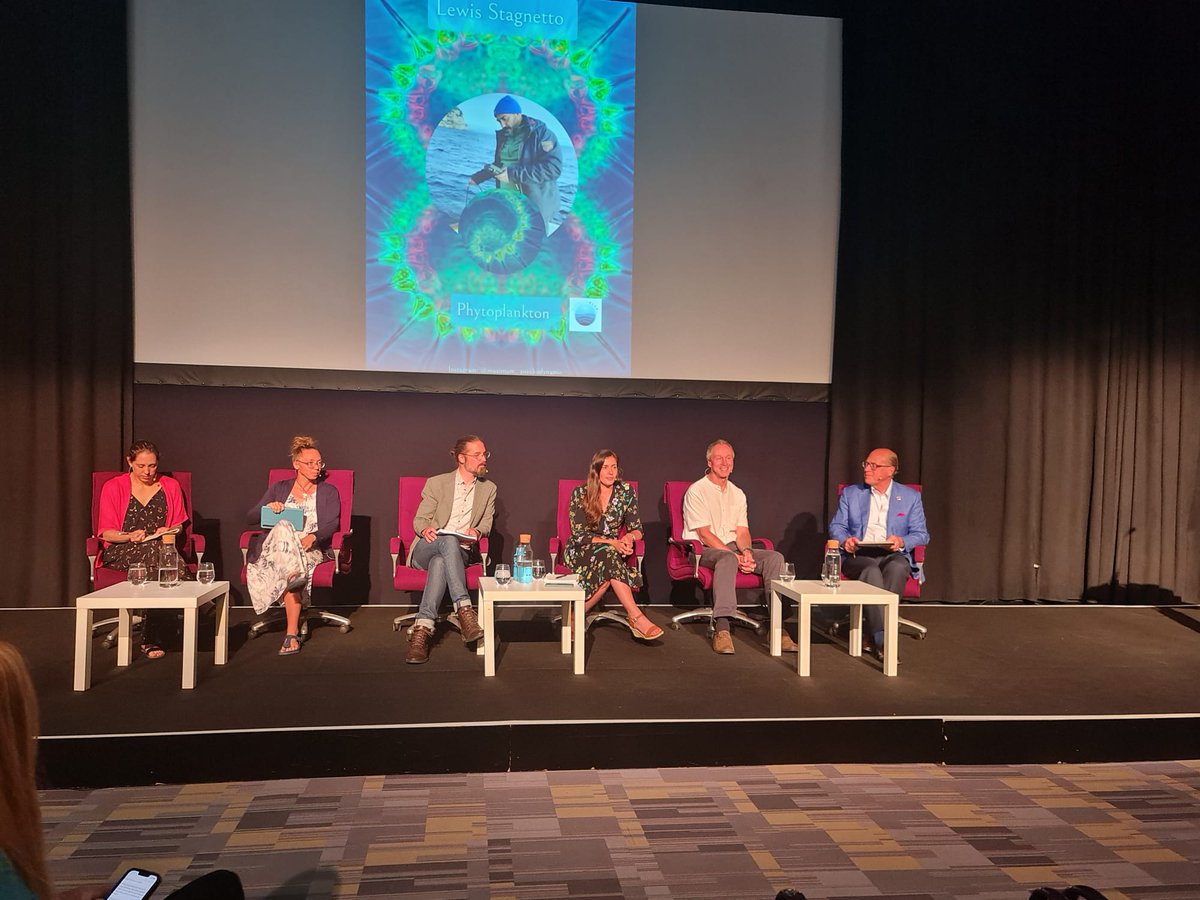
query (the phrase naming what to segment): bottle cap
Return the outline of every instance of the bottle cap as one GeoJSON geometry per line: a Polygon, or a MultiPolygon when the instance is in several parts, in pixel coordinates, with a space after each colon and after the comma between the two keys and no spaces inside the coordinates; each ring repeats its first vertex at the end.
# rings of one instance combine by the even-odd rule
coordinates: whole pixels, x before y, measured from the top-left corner
{"type": "Polygon", "coordinates": [[[531,542],[531,535],[523,533],[519,535],[519,539],[521,543],[527,543],[531,542]]]}
{"type": "Polygon", "coordinates": [[[829,539],[826,543],[826,547],[835,549],[839,547],[839,542],[835,539],[829,539]]]}

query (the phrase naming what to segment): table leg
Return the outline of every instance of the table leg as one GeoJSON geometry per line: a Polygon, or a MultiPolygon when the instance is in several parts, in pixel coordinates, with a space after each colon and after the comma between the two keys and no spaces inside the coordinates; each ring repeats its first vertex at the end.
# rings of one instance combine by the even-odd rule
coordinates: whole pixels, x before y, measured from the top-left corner
{"type": "Polygon", "coordinates": [[[782,617],[781,600],[774,587],[769,587],[769,651],[771,656],[776,657],[781,656],[782,652],[781,632],[782,626],[782,617]]]}
{"type": "Polygon", "coordinates": [[[197,636],[198,610],[196,606],[184,607],[183,652],[183,666],[182,689],[194,689],[196,682],[197,658],[197,636]]]}
{"type": "Polygon", "coordinates": [[[893,595],[885,607],[885,631],[884,666],[885,676],[896,676],[898,663],[898,597],[893,595]]]}
{"type": "Polygon", "coordinates": [[[581,598],[573,601],[574,613],[574,674],[581,675],[585,673],[585,633],[586,625],[585,600],[581,598]]]}
{"type": "Polygon", "coordinates": [[[862,651],[862,630],[863,608],[862,603],[853,603],[850,608],[850,627],[848,637],[848,652],[851,657],[861,657],[862,651]]]}
{"type": "Polygon", "coordinates": [[[810,675],[811,659],[811,627],[812,603],[802,595],[798,602],[797,666],[798,675],[806,677],[810,675]]]}
{"type": "MultiPolygon", "coordinates": [[[[122,607],[117,610],[118,626],[117,653],[117,664],[121,667],[129,666],[131,661],[132,637],[132,611],[127,607],[122,607]]],[[[145,626],[145,616],[143,616],[143,637],[145,626]]]]}
{"type": "Polygon", "coordinates": [[[561,616],[560,643],[561,653],[565,655],[572,652],[572,644],[573,624],[569,624],[575,616],[570,612],[574,607],[573,601],[562,601],[561,616]]]}
{"type": "Polygon", "coordinates": [[[495,616],[494,605],[482,590],[480,594],[481,610],[483,617],[484,639],[484,677],[493,677],[495,673],[495,655],[496,647],[495,616]]]}
{"type": "Polygon", "coordinates": [[[92,656],[92,644],[91,635],[94,617],[94,611],[89,608],[77,608],[76,625],[76,638],[74,672],[74,691],[86,691],[90,688],[92,656]]]}
{"type": "Polygon", "coordinates": [[[215,664],[220,665],[226,664],[228,657],[228,640],[230,593],[227,589],[224,594],[216,600],[215,664]]]}

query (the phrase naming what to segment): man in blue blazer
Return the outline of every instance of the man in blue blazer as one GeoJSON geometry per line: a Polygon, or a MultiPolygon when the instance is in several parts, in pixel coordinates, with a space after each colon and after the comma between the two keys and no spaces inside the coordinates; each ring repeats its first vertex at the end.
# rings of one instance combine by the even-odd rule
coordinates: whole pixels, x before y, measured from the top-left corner
{"type": "MultiPolygon", "coordinates": [[[[900,467],[897,455],[888,448],[876,448],[863,460],[863,484],[847,485],[841,494],[837,511],[828,528],[829,538],[838,540],[842,550],[843,570],[848,577],[861,580],[902,596],[909,574],[923,581],[923,574],[913,559],[914,548],[928,543],[929,539],[920,491],[893,481],[900,467]],[[862,543],[889,545],[886,549],[859,549],[862,543]]],[[[868,649],[878,654],[883,650],[883,608],[878,606],[866,606],[864,610],[871,645],[868,649]]]]}

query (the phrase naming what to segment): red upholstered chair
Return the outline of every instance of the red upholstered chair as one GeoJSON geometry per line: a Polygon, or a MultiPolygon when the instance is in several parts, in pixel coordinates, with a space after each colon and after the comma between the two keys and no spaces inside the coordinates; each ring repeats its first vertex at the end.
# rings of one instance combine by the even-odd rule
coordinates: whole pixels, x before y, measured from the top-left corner
{"type": "MultiPolygon", "coordinates": [[[[352,533],[351,522],[354,488],[354,469],[327,469],[323,477],[338,490],[340,502],[340,530],[333,535],[332,544],[333,559],[320,563],[313,571],[312,586],[314,590],[332,588],[337,578],[349,576],[352,563],[352,533]]],[[[301,626],[301,640],[307,639],[309,621],[315,619],[337,626],[342,633],[350,632],[352,626],[349,618],[311,606],[306,611],[301,626]]],[[[251,625],[249,634],[252,639],[285,619],[282,607],[273,607],[251,625]]],[[[247,560],[251,539],[263,529],[250,529],[240,534],[239,545],[242,553],[241,584],[246,584],[247,560]]],[[[268,486],[279,481],[295,479],[294,468],[270,469],[267,481],[268,486]]]]}
{"type": "MultiPolygon", "coordinates": [[[[920,599],[921,593],[921,581],[910,574],[907,580],[901,599],[920,599]]],[[[927,628],[919,623],[900,617],[898,621],[900,627],[910,629],[918,639],[924,639],[927,633],[927,628]]],[[[924,569],[926,545],[919,545],[913,548],[913,559],[919,570],[924,569]]],[[[905,484],[905,486],[921,492],[923,487],[919,484],[905,484]]],[[[838,497],[848,485],[841,482],[838,486],[838,497]]],[[[846,580],[846,576],[843,572],[841,580],[846,580]]]]}
{"type": "MultiPolygon", "coordinates": [[[[411,566],[411,557],[419,537],[414,530],[413,524],[427,478],[423,476],[400,476],[398,492],[397,536],[390,539],[390,550],[394,571],[393,583],[396,590],[418,594],[424,591],[428,572],[411,566]]],[[[489,540],[483,536],[478,543],[482,562],[469,565],[466,569],[467,587],[477,592],[480,578],[485,574],[488,563],[489,540]]],[[[393,629],[398,632],[404,623],[414,621],[418,613],[414,612],[397,616],[393,621],[393,629]]],[[[455,628],[459,629],[457,614],[450,612],[444,619],[455,628]]]]}
{"type": "MultiPolygon", "coordinates": [[[[569,512],[571,496],[576,487],[585,483],[581,480],[565,480],[559,480],[556,518],[557,536],[550,538],[549,547],[551,571],[556,574],[568,574],[573,571],[563,562],[563,553],[571,535],[571,526],[569,512]]],[[[590,627],[595,621],[611,621],[630,627],[627,615],[622,611],[601,610],[588,614],[585,627],[590,627]]],[[[628,568],[641,573],[645,553],[645,542],[639,539],[634,544],[634,552],[627,560],[628,568]]],[[[636,495],[638,491],[637,481],[626,481],[636,495]]],[[[621,536],[625,533],[622,527],[621,536]]]]}
{"type": "MultiPolygon", "coordinates": [[[[684,540],[683,499],[692,482],[680,481],[670,481],[665,484],[663,498],[671,518],[671,535],[668,542],[667,567],[669,577],[674,581],[693,581],[703,592],[711,592],[713,581],[713,569],[700,565],[700,557],[704,548],[699,540],[684,540]]],[[[713,609],[710,605],[673,616],[671,627],[677,629],[685,621],[707,618],[711,621],[713,609]]],[[[757,575],[738,572],[736,579],[736,589],[763,588],[762,578],[757,575]]],[[[744,613],[738,608],[733,617],[733,621],[754,628],[759,635],[765,630],[763,622],[744,613]]],[[[774,550],[774,543],[768,539],[755,537],[751,541],[762,549],[774,550]]]]}
{"type": "MultiPolygon", "coordinates": [[[[120,472],[92,472],[91,534],[86,541],[86,550],[89,561],[89,573],[92,590],[98,590],[126,580],[127,572],[104,567],[101,555],[103,543],[96,535],[99,529],[99,502],[103,485],[112,478],[122,475],[128,477],[128,471],[120,472]]],[[[193,514],[191,472],[162,472],[176,479],[179,483],[184,498],[188,519],[177,543],[184,561],[193,572],[202,560],[206,547],[204,536],[193,534],[191,518],[193,514]]],[[[113,617],[94,622],[93,633],[116,626],[118,620],[113,617]]],[[[111,647],[116,635],[115,629],[104,639],[104,646],[111,647]]]]}

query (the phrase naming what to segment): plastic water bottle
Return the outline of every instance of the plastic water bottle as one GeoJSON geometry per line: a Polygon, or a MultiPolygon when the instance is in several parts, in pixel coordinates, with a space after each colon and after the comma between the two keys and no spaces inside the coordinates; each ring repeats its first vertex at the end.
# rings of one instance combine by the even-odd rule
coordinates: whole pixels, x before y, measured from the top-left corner
{"type": "Polygon", "coordinates": [[[160,588],[168,588],[176,586],[179,582],[179,574],[180,558],[174,544],[175,535],[169,534],[162,537],[162,545],[159,551],[159,568],[158,575],[160,588]]]}
{"type": "Polygon", "coordinates": [[[519,584],[531,584],[533,580],[532,569],[532,551],[530,534],[521,534],[514,551],[512,565],[512,579],[519,584]]]}
{"type": "Polygon", "coordinates": [[[841,567],[841,557],[838,540],[831,539],[827,541],[822,569],[821,580],[825,587],[836,588],[840,585],[841,567]]]}

